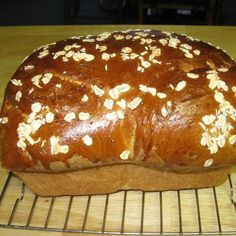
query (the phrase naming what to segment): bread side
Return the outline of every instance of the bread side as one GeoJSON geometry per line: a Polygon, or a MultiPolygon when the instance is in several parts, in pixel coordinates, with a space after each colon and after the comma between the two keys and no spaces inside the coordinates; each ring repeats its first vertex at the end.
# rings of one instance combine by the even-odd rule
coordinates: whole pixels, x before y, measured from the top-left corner
{"type": "Polygon", "coordinates": [[[187,173],[181,173],[170,171],[160,171],[144,167],[131,164],[115,164],[113,165],[86,169],[61,173],[25,172],[15,172],[24,182],[31,191],[41,196],[51,196],[74,195],[103,194],[115,192],[122,190],[128,190],[157,191],[182,189],[199,188],[215,186],[224,182],[230,170],[229,168],[222,168],[213,170],[209,169],[203,172],[187,173]]]}
{"type": "Polygon", "coordinates": [[[75,170],[110,164],[132,163],[161,170],[196,171],[212,168],[226,167],[236,163],[236,153],[235,148],[236,134],[235,130],[236,110],[235,85],[236,71],[235,62],[221,50],[201,41],[182,35],[165,32],[144,30],[130,30],[126,31],[75,37],[45,46],[37,50],[24,61],[13,76],[6,89],[1,115],[1,123],[0,128],[2,148],[2,162],[3,166],[14,171],[29,171],[52,172],[75,170]]]}

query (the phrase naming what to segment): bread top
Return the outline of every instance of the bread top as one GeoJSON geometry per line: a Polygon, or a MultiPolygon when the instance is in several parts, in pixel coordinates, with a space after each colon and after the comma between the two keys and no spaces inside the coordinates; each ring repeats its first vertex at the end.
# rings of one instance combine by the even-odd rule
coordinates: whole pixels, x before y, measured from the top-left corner
{"type": "Polygon", "coordinates": [[[2,166],[15,171],[66,171],[74,169],[91,167],[116,163],[133,163],[161,169],[190,171],[227,166],[236,163],[236,151],[235,147],[236,137],[235,123],[236,117],[236,64],[224,51],[209,44],[185,35],[151,30],[128,30],[125,31],[74,37],[44,46],[38,49],[23,62],[8,83],[2,108],[0,129],[2,150],[2,166]]]}

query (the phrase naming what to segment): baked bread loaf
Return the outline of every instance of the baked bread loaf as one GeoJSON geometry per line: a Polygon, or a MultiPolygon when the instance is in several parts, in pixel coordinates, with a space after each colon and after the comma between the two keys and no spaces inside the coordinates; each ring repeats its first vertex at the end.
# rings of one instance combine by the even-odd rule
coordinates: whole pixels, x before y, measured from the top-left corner
{"type": "Polygon", "coordinates": [[[46,45],[38,49],[22,63],[9,82],[7,86],[1,112],[0,138],[2,166],[16,173],[34,193],[45,196],[93,194],[109,193],[123,189],[160,190],[205,187],[219,184],[225,179],[231,168],[236,162],[236,96],[236,65],[233,59],[220,49],[209,44],[185,35],[151,30],[129,30],[125,31],[74,37],[59,42],[46,45]]]}

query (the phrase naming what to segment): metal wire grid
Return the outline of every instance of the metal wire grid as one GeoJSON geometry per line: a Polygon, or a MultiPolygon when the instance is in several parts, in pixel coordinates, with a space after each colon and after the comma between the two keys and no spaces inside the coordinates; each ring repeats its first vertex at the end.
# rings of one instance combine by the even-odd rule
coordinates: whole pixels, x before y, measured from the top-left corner
{"type": "MultiPolygon", "coordinates": [[[[84,216],[82,220],[82,226],[79,228],[69,228],[68,223],[71,216],[72,205],[75,198],[81,198],[78,196],[69,196],[69,203],[67,207],[64,211],[65,219],[62,227],[49,227],[49,223],[52,213],[55,201],[59,197],[51,197],[44,224],[40,226],[35,226],[31,225],[33,216],[35,212],[35,208],[38,203],[39,195],[33,195],[33,201],[31,207],[29,207],[28,217],[24,224],[14,224],[13,220],[19,206],[24,198],[25,186],[21,181],[18,187],[21,187],[17,198],[17,193],[16,195],[10,215],[6,224],[0,223],[0,227],[7,228],[37,230],[67,232],[73,232],[87,234],[85,233],[94,234],[135,235],[203,235],[236,235],[236,227],[232,230],[222,230],[221,216],[219,208],[217,191],[215,187],[211,187],[214,201],[214,209],[217,221],[214,231],[204,231],[202,226],[203,220],[201,214],[202,210],[200,206],[199,195],[199,189],[192,189],[194,199],[196,203],[197,219],[197,226],[198,230],[194,232],[186,232],[183,230],[181,198],[181,192],[185,191],[187,190],[179,190],[175,191],[177,195],[178,222],[179,228],[177,232],[164,232],[164,210],[163,212],[164,191],[157,192],[159,195],[159,200],[157,204],[159,205],[159,232],[145,232],[144,228],[145,224],[144,221],[145,217],[146,195],[150,192],[141,192],[141,212],[139,230],[131,232],[126,232],[125,227],[127,210],[127,195],[130,191],[123,191],[122,208],[122,213],[120,219],[120,230],[112,231],[107,230],[106,224],[108,219],[108,206],[109,208],[111,194],[105,194],[105,202],[102,222],[100,230],[92,230],[87,227],[87,222],[91,206],[91,199],[95,196],[91,195],[87,196],[87,202],[85,208],[84,216]]],[[[234,214],[236,220],[236,204],[233,193],[234,186],[230,175],[228,175],[228,179],[226,184],[228,184],[229,194],[228,196],[230,199],[234,214]]],[[[11,188],[11,180],[17,178],[10,172],[1,191],[0,200],[0,208],[5,197],[7,189],[11,188]]],[[[0,211],[0,220],[3,217],[0,211]]],[[[209,212],[209,214],[213,214],[213,212],[209,212]]],[[[229,219],[230,222],[233,219],[229,219]]]]}

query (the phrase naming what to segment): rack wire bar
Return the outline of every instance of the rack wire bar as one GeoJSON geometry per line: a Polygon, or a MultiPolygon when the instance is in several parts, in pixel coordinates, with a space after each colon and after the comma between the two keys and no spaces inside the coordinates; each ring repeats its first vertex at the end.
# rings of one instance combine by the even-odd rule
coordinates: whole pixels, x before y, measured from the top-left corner
{"type": "Polygon", "coordinates": [[[163,231],[163,214],[162,199],[162,191],[160,191],[160,196],[159,194],[160,199],[159,197],[160,201],[160,232],[162,235],[163,231]]]}
{"type": "Polygon", "coordinates": [[[10,178],[11,180],[12,173],[11,171],[8,175],[8,176],[2,189],[0,196],[0,205],[1,203],[1,202],[4,196],[6,190],[9,184],[10,178]]]}
{"type": "Polygon", "coordinates": [[[125,233],[124,232],[125,217],[126,209],[126,204],[127,200],[126,202],[127,196],[127,191],[124,191],[124,195],[123,206],[122,216],[121,227],[121,234],[125,233]]]}
{"type": "Polygon", "coordinates": [[[228,179],[230,188],[230,195],[231,201],[234,205],[235,213],[236,211],[236,202],[234,198],[235,196],[234,195],[233,186],[232,182],[231,177],[232,176],[228,175],[228,179]]]}
{"type": "Polygon", "coordinates": [[[199,201],[198,193],[198,189],[195,189],[195,194],[197,209],[197,214],[198,222],[199,234],[203,233],[202,232],[201,219],[199,201]]]}
{"type": "Polygon", "coordinates": [[[35,195],[33,203],[31,208],[30,213],[27,220],[26,227],[30,227],[28,226],[30,225],[33,214],[35,207],[38,197],[38,195],[35,195]]]}
{"type": "Polygon", "coordinates": [[[45,221],[44,228],[47,229],[48,227],[49,221],[51,216],[53,205],[54,205],[55,197],[52,197],[51,200],[50,206],[49,207],[47,216],[45,221]]]}
{"type": "Polygon", "coordinates": [[[8,225],[11,225],[15,212],[16,209],[19,201],[19,199],[16,199],[15,203],[10,216],[9,218],[8,225]]]}
{"type": "Polygon", "coordinates": [[[65,201],[60,201],[60,197],[56,197],[46,198],[35,195],[15,176],[10,172],[5,181],[0,188],[0,227],[12,229],[24,229],[41,231],[74,232],[84,234],[125,235],[214,235],[236,235],[236,203],[234,194],[236,186],[236,173],[229,174],[227,181],[223,185],[206,189],[197,189],[181,190],[165,192],[161,191],[157,192],[125,191],[116,193],[103,195],[96,197],[92,195],[86,196],[76,196],[62,197],[65,201]],[[188,219],[196,223],[194,227],[186,226],[188,219]],[[63,222],[57,224],[57,215],[60,219],[59,215],[63,217],[63,222]],[[36,222],[38,217],[40,213],[41,223],[36,222]],[[186,199],[190,199],[190,203],[186,203],[186,199]],[[190,213],[186,217],[186,211],[190,213]],[[210,198],[212,201],[209,206],[210,198]],[[96,211],[96,206],[99,211],[101,212],[96,211]],[[53,222],[52,227],[50,222],[53,222]]]}
{"type": "Polygon", "coordinates": [[[19,197],[16,199],[12,210],[8,221],[8,225],[11,225],[12,223],[12,221],[14,217],[18,204],[23,198],[24,197],[25,187],[24,182],[23,184],[22,182],[21,187],[20,197],[19,197]]]}
{"type": "Polygon", "coordinates": [[[182,233],[183,231],[182,230],[182,218],[181,205],[180,192],[181,191],[177,190],[178,201],[178,205],[179,219],[179,233],[183,234],[182,233]]]}
{"type": "Polygon", "coordinates": [[[71,210],[71,208],[73,200],[73,196],[70,196],[70,199],[67,211],[65,220],[63,230],[66,230],[67,228],[69,217],[71,210]]]}
{"type": "Polygon", "coordinates": [[[104,211],[103,220],[102,227],[102,231],[100,232],[104,233],[105,231],[106,223],[107,213],[109,201],[109,194],[106,194],[105,206],[104,211]]]}
{"type": "Polygon", "coordinates": [[[222,232],[221,225],[220,217],[218,204],[216,192],[215,187],[211,188],[213,189],[214,196],[215,206],[217,218],[217,220],[219,232],[220,234],[222,232]]]}
{"type": "Polygon", "coordinates": [[[141,214],[140,229],[140,234],[143,234],[143,230],[144,220],[144,211],[145,207],[144,209],[145,205],[145,192],[142,192],[142,201],[141,205],[142,203],[141,208],[141,214]]]}
{"type": "Polygon", "coordinates": [[[89,211],[91,199],[91,195],[88,196],[88,201],[87,202],[85,214],[82,228],[82,232],[84,232],[86,228],[86,225],[89,211]]]}

